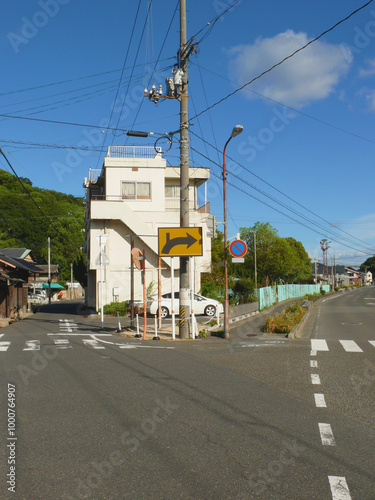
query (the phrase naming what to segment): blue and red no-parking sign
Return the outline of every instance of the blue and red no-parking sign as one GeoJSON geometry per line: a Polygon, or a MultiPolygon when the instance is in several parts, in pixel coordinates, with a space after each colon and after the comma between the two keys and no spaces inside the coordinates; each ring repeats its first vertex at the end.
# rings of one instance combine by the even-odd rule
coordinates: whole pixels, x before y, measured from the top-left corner
{"type": "Polygon", "coordinates": [[[230,252],[233,257],[243,257],[246,255],[247,251],[247,243],[242,240],[235,240],[230,244],[229,249],[230,252]]]}

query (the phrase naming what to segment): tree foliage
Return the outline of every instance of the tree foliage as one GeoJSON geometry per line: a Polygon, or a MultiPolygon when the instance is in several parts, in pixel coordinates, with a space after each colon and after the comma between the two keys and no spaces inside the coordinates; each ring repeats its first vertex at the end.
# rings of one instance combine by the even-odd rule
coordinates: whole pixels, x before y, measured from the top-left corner
{"type": "Polygon", "coordinates": [[[33,251],[37,263],[45,265],[48,261],[48,252],[47,237],[51,237],[51,262],[60,266],[61,273],[60,280],[70,280],[70,266],[73,262],[74,276],[84,284],[86,267],[85,258],[80,249],[84,243],[84,236],[83,232],[85,208],[83,199],[55,191],[41,189],[33,186],[30,180],[26,178],[21,178],[24,187],[12,174],[0,169],[0,248],[25,247],[33,251]],[[48,218],[44,217],[44,213],[48,218]]]}
{"type": "MultiPolygon", "coordinates": [[[[277,230],[268,223],[256,222],[253,227],[241,228],[240,237],[247,243],[248,251],[243,264],[232,263],[232,259],[228,251],[228,266],[229,286],[240,301],[248,300],[256,287],[255,280],[255,266],[254,237],[256,242],[257,286],[267,286],[278,281],[292,283],[297,283],[308,279],[311,275],[311,261],[301,242],[291,237],[283,238],[279,236],[277,230]]],[[[223,234],[219,232],[217,237],[212,240],[212,273],[203,275],[201,292],[215,298],[222,297],[224,288],[224,253],[223,234]]]]}
{"type": "Polygon", "coordinates": [[[366,267],[368,272],[369,270],[375,277],[375,256],[373,256],[368,258],[367,258],[365,262],[363,262],[360,266],[360,271],[365,272],[366,272],[366,267]]]}

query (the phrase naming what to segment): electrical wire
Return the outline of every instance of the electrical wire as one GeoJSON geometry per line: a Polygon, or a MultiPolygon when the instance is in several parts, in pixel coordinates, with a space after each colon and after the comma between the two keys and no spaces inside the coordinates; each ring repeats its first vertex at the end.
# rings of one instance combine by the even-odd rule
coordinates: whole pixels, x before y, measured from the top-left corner
{"type": "Polygon", "coordinates": [[[259,75],[254,78],[226,96],[221,99],[200,112],[196,115],[189,119],[189,122],[225,101],[226,100],[253,83],[274,69],[293,57],[298,53],[302,51],[312,44],[317,41],[328,33],[332,31],[337,27],[349,19],[357,13],[362,10],[375,0],[369,0],[369,1],[349,14],[349,15],[339,21],[303,46],[299,48],[268,69],[264,71],[259,75]]]}
{"type": "MultiPolygon", "coordinates": [[[[167,32],[165,36],[162,44],[155,64],[154,63],[154,68],[151,74],[146,88],[149,88],[152,79],[155,73],[155,69],[157,65],[160,60],[161,54],[164,48],[167,39],[171,29],[172,24],[174,20],[179,4],[179,0],[178,0],[175,9],[168,27],[167,32]]],[[[131,129],[133,129],[135,125],[143,104],[144,100],[142,100],[138,108],[134,119],[132,124],[131,129]]],[[[126,145],[127,143],[128,137],[125,143],[126,145]]]]}
{"type": "MultiPolygon", "coordinates": [[[[125,58],[122,69],[116,92],[116,95],[112,105],[110,117],[108,123],[110,126],[113,115],[117,100],[121,85],[126,65],[130,49],[132,42],[137,21],[142,0],[139,1],[130,37],[125,58]]],[[[105,134],[102,143],[102,147],[105,144],[108,132],[106,129],[105,134]]],[[[97,161],[96,169],[97,168],[100,160],[100,155],[97,161]]],[[[134,62],[132,71],[134,70],[134,62]]],[[[128,82],[130,83],[131,78],[128,82]]]]}
{"type": "MultiPolygon", "coordinates": [[[[304,112],[298,109],[282,103],[249,88],[246,88],[245,90],[256,95],[261,98],[268,101],[281,106],[287,109],[292,111],[297,114],[311,119],[317,122],[339,131],[352,136],[374,144],[375,140],[370,139],[342,128],[336,125],[304,112]]],[[[202,69],[238,87],[240,87],[238,83],[225,77],[222,75],[202,66],[198,63],[194,63],[194,62],[190,60],[190,63],[198,67],[199,70],[202,69]]]]}
{"type": "MultiPolygon", "coordinates": [[[[333,225],[329,221],[325,219],[315,212],[308,208],[303,205],[264,179],[228,155],[225,156],[229,159],[262,182],[264,183],[286,198],[324,222],[330,225],[333,225]]],[[[357,238],[341,228],[336,229],[346,234],[351,238],[356,240],[362,244],[368,245],[367,243],[357,238]]],[[[207,141],[190,130],[190,134],[191,133],[208,145],[217,150],[217,148],[207,141]]],[[[264,195],[270,197],[274,202],[276,199],[260,190],[253,185],[250,185],[255,189],[262,193],[264,195]]]]}
{"type": "Polygon", "coordinates": [[[11,164],[1,147],[0,148],[0,153],[3,157],[15,176],[17,180],[20,184],[25,192],[42,215],[48,222],[49,224],[62,238],[64,240],[72,246],[70,247],[81,250],[79,247],[73,243],[62,234],[59,229],[54,226],[53,222],[43,211],[36,202],[29,192],[11,164]]]}
{"type": "MultiPolygon", "coordinates": [[[[0,97],[13,94],[26,92],[34,90],[37,90],[45,88],[63,84],[96,77],[119,72],[122,69],[117,69],[115,70],[111,70],[104,72],[94,74],[61,81],[27,88],[14,90],[0,93],[0,97]]],[[[162,59],[163,62],[169,60],[174,59],[174,57],[171,57],[162,59]]],[[[135,67],[144,66],[140,64],[135,67]]],[[[128,67],[124,69],[129,69],[128,67]]]]}
{"type": "MultiPolygon", "coordinates": [[[[290,207],[284,203],[271,196],[247,181],[233,173],[229,172],[229,174],[236,178],[248,186],[271,200],[275,203],[281,206],[304,220],[317,227],[326,234],[331,234],[330,238],[333,239],[343,245],[348,247],[348,245],[337,240],[338,238],[348,243],[355,244],[355,243],[347,238],[337,235],[332,229],[330,230],[326,228],[317,222],[311,219],[290,207]]],[[[316,230],[298,220],[291,217],[275,208],[271,205],[248,193],[251,197],[290,218],[318,233],[318,234],[322,234],[316,230]]],[[[367,247],[366,251],[362,253],[370,254],[374,253],[374,247],[367,247]]],[[[200,155],[208,160],[210,159],[204,155],[204,154],[193,148],[190,149],[193,149],[200,155]]],[[[211,162],[217,165],[221,170],[221,166],[212,160],[211,162]]],[[[350,234],[351,238],[358,239],[351,235],[350,234]]],[[[367,246],[367,243],[362,241],[366,246],[367,246]]]]}
{"type": "Polygon", "coordinates": [[[212,32],[214,27],[218,20],[222,17],[230,10],[242,1],[243,0],[234,0],[231,4],[226,7],[221,13],[216,16],[189,39],[191,40],[197,37],[200,33],[206,29],[208,30],[202,37],[199,41],[194,43],[198,44],[205,40],[211,33],[212,32]]]}

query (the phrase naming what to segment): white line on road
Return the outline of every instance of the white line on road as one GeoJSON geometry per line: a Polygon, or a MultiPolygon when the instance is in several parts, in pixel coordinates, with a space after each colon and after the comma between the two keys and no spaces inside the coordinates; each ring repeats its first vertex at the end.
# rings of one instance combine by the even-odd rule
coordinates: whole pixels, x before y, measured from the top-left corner
{"type": "Polygon", "coordinates": [[[350,340],[341,340],[338,342],[340,342],[346,352],[363,352],[363,351],[354,341],[350,340]]]}
{"type": "Polygon", "coordinates": [[[311,374],[311,380],[312,384],[316,385],[320,385],[321,383],[320,378],[318,374],[311,374]]]}
{"type": "Polygon", "coordinates": [[[372,340],[368,341],[371,345],[375,347],[375,341],[370,341],[372,340]]]}
{"type": "MultiPolygon", "coordinates": [[[[90,338],[92,334],[88,333],[65,333],[59,332],[61,333],[49,333],[46,335],[53,336],[63,336],[61,335],[68,336],[90,336],[90,338]]],[[[112,336],[112,334],[101,333],[97,333],[96,336],[112,336]]]]}
{"type": "Polygon", "coordinates": [[[325,400],[325,398],[324,394],[316,393],[315,392],[314,396],[316,407],[320,408],[327,407],[325,400]]]}
{"type": "Polygon", "coordinates": [[[97,341],[93,339],[82,339],[82,341],[85,345],[91,347],[89,348],[98,349],[104,349],[106,348],[97,341]]]}
{"type": "Polygon", "coordinates": [[[91,337],[92,338],[99,341],[104,343],[118,346],[121,348],[130,348],[128,347],[120,347],[123,346],[132,346],[135,348],[144,348],[163,349],[174,349],[174,347],[162,346],[148,346],[140,344],[133,344],[119,343],[107,341],[102,339],[98,339],[96,338],[96,334],[92,334],[91,337]]]}
{"type": "Polygon", "coordinates": [[[333,500],[351,500],[351,496],[349,490],[345,477],[335,476],[328,476],[329,481],[333,500]]]}
{"type": "Polygon", "coordinates": [[[0,334],[0,338],[2,338],[4,335],[5,334],[0,334]]]}
{"type": "Polygon", "coordinates": [[[332,429],[330,424],[324,423],[318,423],[321,439],[323,445],[331,446],[335,446],[336,445],[332,429]]]}
{"type": "Polygon", "coordinates": [[[317,351],[315,350],[311,350],[310,355],[312,356],[316,356],[317,355],[317,351]]]}
{"type": "Polygon", "coordinates": [[[329,349],[326,340],[322,339],[311,339],[311,348],[312,350],[321,351],[329,351],[329,349]]]}
{"type": "Polygon", "coordinates": [[[0,351],[7,351],[8,347],[9,349],[10,342],[3,341],[1,342],[0,343],[0,351]]]}
{"type": "Polygon", "coordinates": [[[25,346],[23,350],[24,351],[31,351],[40,350],[40,340],[30,340],[25,342],[25,346]]]}
{"type": "Polygon", "coordinates": [[[310,360],[310,367],[313,368],[318,368],[318,362],[315,360],[310,360]]]}

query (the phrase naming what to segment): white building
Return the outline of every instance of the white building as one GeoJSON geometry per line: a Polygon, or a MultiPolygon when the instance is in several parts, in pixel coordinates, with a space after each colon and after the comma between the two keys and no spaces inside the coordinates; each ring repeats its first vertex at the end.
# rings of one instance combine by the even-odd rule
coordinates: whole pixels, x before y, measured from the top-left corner
{"type": "MultiPolygon", "coordinates": [[[[103,268],[103,305],[115,301],[131,300],[131,239],[135,247],[145,251],[146,259],[146,284],[153,294],[157,291],[158,275],[158,227],[180,227],[180,167],[166,166],[166,160],[152,147],[110,146],[101,171],[91,169],[89,179],[85,179],[84,186],[86,190],[86,233],[85,250],[87,254],[88,280],[86,295],[87,306],[99,310],[99,282],[100,278],[99,241],[100,235],[108,235],[105,251],[106,257],[103,268]]],[[[194,258],[194,292],[200,291],[200,274],[211,270],[211,241],[214,231],[215,219],[209,212],[209,205],[206,200],[199,202],[197,189],[209,179],[209,168],[190,167],[190,226],[202,227],[203,256],[194,258]]],[[[163,294],[171,291],[170,257],[162,258],[161,285],[163,294]]],[[[142,295],[141,272],[136,269],[134,273],[134,300],[141,301],[142,295]]],[[[175,290],[179,288],[179,258],[174,258],[175,274],[175,290]]]]}

